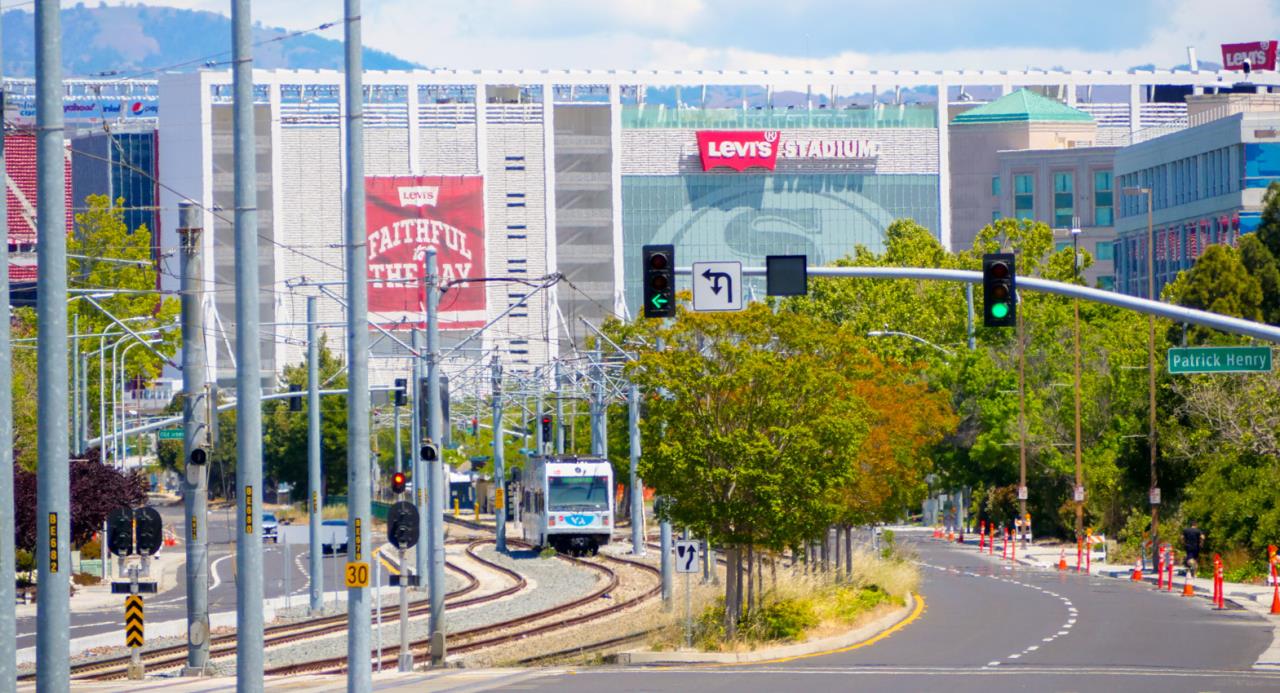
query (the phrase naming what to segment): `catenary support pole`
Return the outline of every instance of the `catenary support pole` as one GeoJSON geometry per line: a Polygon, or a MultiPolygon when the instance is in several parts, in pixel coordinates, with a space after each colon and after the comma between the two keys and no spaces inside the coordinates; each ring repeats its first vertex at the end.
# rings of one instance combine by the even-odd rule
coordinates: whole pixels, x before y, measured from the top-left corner
{"type": "Polygon", "coordinates": [[[556,410],[554,435],[555,439],[555,453],[563,456],[565,448],[565,426],[563,422],[564,409],[563,406],[563,399],[561,395],[561,367],[558,359],[554,365],[554,393],[556,410]]]}
{"type": "Polygon", "coordinates": [[[68,448],[66,218],[60,10],[57,0],[38,0],[35,8],[37,157],[38,179],[37,219],[38,243],[37,317],[38,321],[38,421],[37,536],[38,604],[39,624],[36,641],[37,690],[44,692],[69,690],[69,668],[70,518],[68,448]]]}
{"type": "MultiPolygon", "coordinates": [[[[370,407],[368,355],[368,266],[365,219],[363,108],[362,25],[360,0],[344,0],[345,14],[346,194],[346,208],[347,347],[349,391],[347,417],[348,503],[349,562],[363,563],[373,559],[370,538],[371,504],[370,479],[370,407]]],[[[347,631],[348,666],[347,687],[349,693],[367,693],[372,687],[372,669],[370,657],[371,621],[369,588],[363,585],[348,588],[347,631]]]]}
{"type": "MultiPolygon", "coordinates": [[[[444,528],[445,478],[442,458],[430,463],[428,487],[430,528],[428,549],[430,556],[429,576],[430,606],[429,628],[431,641],[431,665],[436,666],[442,665],[445,657],[445,623],[444,528]]],[[[428,415],[428,439],[437,445],[442,439],[442,418],[439,363],[440,353],[438,323],[439,297],[438,292],[439,280],[436,250],[428,247],[426,254],[426,276],[428,415]]]]}
{"type": "Polygon", "coordinates": [[[603,367],[601,350],[597,347],[592,354],[592,372],[593,392],[590,409],[591,435],[591,451],[593,455],[602,457],[607,454],[607,432],[605,420],[605,404],[604,383],[605,371],[603,367]]]}
{"type": "Polygon", "coordinates": [[[316,296],[308,296],[306,305],[307,331],[308,399],[307,404],[308,427],[307,431],[308,495],[309,523],[310,611],[314,616],[323,612],[324,583],[322,531],[322,511],[324,499],[322,476],[321,441],[321,426],[317,300],[316,296]]]}
{"type": "Polygon", "coordinates": [[[426,405],[422,397],[424,390],[421,386],[423,373],[423,360],[419,348],[420,344],[419,331],[415,328],[411,334],[411,346],[414,354],[412,368],[414,400],[411,433],[412,480],[414,496],[413,501],[416,505],[421,519],[418,526],[418,538],[414,550],[416,573],[420,579],[418,591],[427,586],[424,579],[428,572],[429,557],[427,549],[429,526],[427,512],[426,493],[428,473],[425,462],[421,459],[422,431],[421,424],[426,405]]]}
{"type": "Polygon", "coordinates": [[[642,484],[638,471],[638,467],[641,454],[641,445],[639,425],[640,395],[638,384],[631,383],[628,392],[628,413],[630,452],[629,485],[630,491],[632,555],[645,555],[643,493],[642,484]]]}
{"type": "MultiPolygon", "coordinates": [[[[0,366],[0,527],[11,528],[15,526],[14,491],[12,392],[11,368],[0,366]]],[[[0,579],[0,690],[16,690],[16,596],[15,579],[0,579]]],[[[0,531],[0,576],[16,576],[15,536],[13,531],[0,531]]],[[[0,364],[12,364],[11,328],[9,320],[1,320],[0,325],[0,364]]],[[[0,273],[0,306],[10,306],[10,288],[7,270],[0,273]]],[[[0,244],[0,267],[8,268],[8,242],[0,244]]],[[[0,180],[5,180],[3,137],[0,137],[0,180]]],[[[0,219],[7,219],[7,195],[0,195],[0,219]]],[[[3,75],[0,69],[0,83],[3,75]]]]}
{"type": "Polygon", "coordinates": [[[180,202],[179,219],[181,289],[184,443],[184,530],[186,541],[186,595],[188,646],[186,674],[200,674],[207,664],[209,651],[207,498],[208,464],[192,464],[192,455],[198,449],[208,452],[207,442],[209,433],[206,368],[206,352],[204,322],[203,239],[200,208],[189,202],[180,202]]]}
{"type": "Polygon", "coordinates": [[[232,8],[235,271],[237,442],[237,515],[236,533],[237,692],[248,693],[263,691],[263,548],[259,530],[261,523],[262,458],[260,312],[255,128],[252,65],[252,24],[249,0],[233,0],[232,8]]]}
{"type": "Polygon", "coordinates": [[[503,418],[502,385],[502,367],[496,354],[492,360],[493,453],[494,465],[493,470],[495,489],[495,547],[497,552],[507,552],[506,537],[505,482],[504,439],[502,422],[503,418]]]}
{"type": "Polygon", "coordinates": [[[403,454],[401,430],[401,406],[398,400],[398,394],[393,393],[393,398],[395,401],[393,408],[395,445],[394,450],[395,457],[394,466],[395,472],[400,473],[404,471],[403,462],[403,454]]]}
{"type": "Polygon", "coordinates": [[[673,578],[672,543],[672,527],[669,521],[663,519],[660,525],[660,541],[661,595],[665,610],[670,610],[672,603],[672,582],[673,578]]]}
{"type": "Polygon", "coordinates": [[[77,446],[77,433],[79,429],[79,393],[82,387],[79,358],[80,348],[79,314],[75,313],[73,317],[70,357],[72,368],[72,389],[70,395],[70,411],[71,427],[69,431],[69,444],[71,451],[78,454],[79,450],[77,446]]]}

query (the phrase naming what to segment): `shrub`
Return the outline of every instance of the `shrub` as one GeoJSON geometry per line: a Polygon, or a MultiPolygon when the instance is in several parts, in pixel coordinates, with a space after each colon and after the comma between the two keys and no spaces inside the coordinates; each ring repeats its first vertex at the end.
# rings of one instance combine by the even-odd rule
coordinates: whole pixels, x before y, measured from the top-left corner
{"type": "Polygon", "coordinates": [[[541,551],[539,555],[541,559],[542,558],[546,559],[553,558],[557,556],[557,552],[554,547],[546,546],[541,551]]]}
{"type": "Polygon", "coordinates": [[[747,639],[761,641],[773,641],[777,640],[790,641],[802,638],[806,630],[817,625],[819,621],[812,604],[809,600],[797,599],[782,599],[750,612],[742,626],[743,634],[747,639]]]}
{"type": "Polygon", "coordinates": [[[80,545],[81,560],[96,560],[101,558],[101,544],[100,540],[95,538],[80,545]]]}
{"type": "Polygon", "coordinates": [[[21,548],[16,548],[15,553],[16,571],[29,574],[36,569],[34,552],[21,548]]]}
{"type": "Polygon", "coordinates": [[[72,582],[76,585],[84,586],[100,584],[102,580],[100,577],[87,573],[76,573],[72,575],[72,582]]]}

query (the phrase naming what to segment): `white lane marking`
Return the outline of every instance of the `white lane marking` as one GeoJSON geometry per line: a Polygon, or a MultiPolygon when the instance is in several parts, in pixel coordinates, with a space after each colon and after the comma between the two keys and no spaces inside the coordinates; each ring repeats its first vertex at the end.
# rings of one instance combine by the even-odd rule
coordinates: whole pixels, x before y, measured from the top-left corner
{"type": "Polygon", "coordinates": [[[1017,659],[1021,657],[1023,655],[1019,654],[1012,654],[1007,657],[1009,659],[1017,659]]]}
{"type": "Polygon", "coordinates": [[[1040,646],[1031,646],[1027,648],[1026,652],[1030,652],[1038,650],[1040,646]]]}
{"type": "Polygon", "coordinates": [[[227,554],[215,560],[210,567],[210,573],[212,574],[214,582],[210,587],[210,591],[216,589],[222,582],[218,573],[218,565],[227,559],[231,558],[232,554],[227,554]]]}
{"type": "Polygon", "coordinates": [[[1000,665],[1001,661],[995,660],[997,661],[992,661],[987,664],[987,666],[991,666],[992,667],[1000,665]]]}

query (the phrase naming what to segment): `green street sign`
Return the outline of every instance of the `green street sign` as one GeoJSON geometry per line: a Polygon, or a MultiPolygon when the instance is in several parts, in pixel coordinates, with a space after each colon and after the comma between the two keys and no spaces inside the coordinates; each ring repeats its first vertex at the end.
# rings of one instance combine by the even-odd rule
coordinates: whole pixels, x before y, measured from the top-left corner
{"type": "Polygon", "coordinates": [[[1272,349],[1268,346],[1249,347],[1213,347],[1169,348],[1168,353],[1168,369],[1171,374],[1266,372],[1272,371],[1272,349]]]}
{"type": "Polygon", "coordinates": [[[181,428],[167,428],[158,430],[158,440],[182,440],[184,437],[184,430],[181,428]]]}

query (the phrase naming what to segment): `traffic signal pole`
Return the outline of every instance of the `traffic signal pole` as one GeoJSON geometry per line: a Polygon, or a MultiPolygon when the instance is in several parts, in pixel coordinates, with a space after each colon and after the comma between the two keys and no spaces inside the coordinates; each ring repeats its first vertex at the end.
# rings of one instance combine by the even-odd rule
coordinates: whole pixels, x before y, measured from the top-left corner
{"type": "Polygon", "coordinates": [[[306,306],[307,324],[308,412],[307,447],[309,510],[309,568],[310,580],[309,609],[312,615],[323,613],[324,582],[323,577],[323,547],[321,535],[323,501],[320,430],[321,426],[317,300],[316,296],[308,296],[306,306]]]}
{"type": "MultiPolygon", "coordinates": [[[[69,691],[69,662],[70,526],[68,425],[67,342],[66,211],[60,9],[57,0],[37,0],[35,8],[37,159],[38,174],[37,225],[39,234],[37,295],[38,343],[38,378],[36,560],[38,575],[37,607],[39,616],[36,644],[36,685],[39,692],[69,691]]],[[[12,475],[12,465],[0,471],[12,475]]],[[[11,609],[14,602],[8,601],[4,608],[11,609]]],[[[11,581],[12,573],[0,577],[11,581]]]]}
{"type": "Polygon", "coordinates": [[[505,481],[503,433],[502,426],[503,413],[502,392],[502,368],[497,356],[494,356],[492,363],[493,448],[495,495],[495,525],[496,539],[495,547],[498,552],[507,552],[506,535],[505,481]]]}
{"type": "Polygon", "coordinates": [[[256,693],[263,690],[263,548],[259,529],[261,522],[262,454],[260,320],[260,294],[258,244],[255,126],[253,91],[250,0],[232,1],[235,273],[237,438],[237,516],[236,533],[237,693],[256,693]]]}
{"type": "Polygon", "coordinates": [[[351,544],[348,556],[348,572],[360,573],[359,565],[364,564],[364,580],[352,581],[348,574],[347,643],[348,654],[347,687],[349,693],[367,693],[372,687],[370,594],[367,583],[367,561],[373,559],[370,538],[371,504],[370,477],[370,407],[368,355],[368,264],[366,235],[363,110],[362,24],[360,0],[344,0],[345,99],[346,115],[346,225],[345,252],[347,315],[347,349],[349,390],[347,420],[348,500],[348,531],[351,544]]]}
{"type": "Polygon", "coordinates": [[[181,244],[181,293],[184,447],[184,528],[186,539],[186,595],[188,646],[186,675],[199,675],[207,665],[209,650],[207,499],[208,463],[194,464],[193,455],[206,453],[209,430],[206,383],[206,352],[204,323],[203,250],[201,212],[192,202],[179,202],[179,233],[181,244]]]}
{"type": "MultiPolygon", "coordinates": [[[[413,356],[412,371],[413,387],[411,439],[413,496],[410,500],[415,504],[422,519],[427,517],[426,491],[427,467],[420,454],[422,443],[422,426],[424,408],[428,405],[423,400],[423,389],[421,385],[423,373],[419,333],[416,328],[411,331],[411,344],[413,356]]],[[[418,527],[418,539],[414,549],[416,573],[420,577],[428,574],[428,562],[427,544],[428,522],[420,521],[418,527]]],[[[421,590],[421,583],[417,589],[421,590]]]]}

